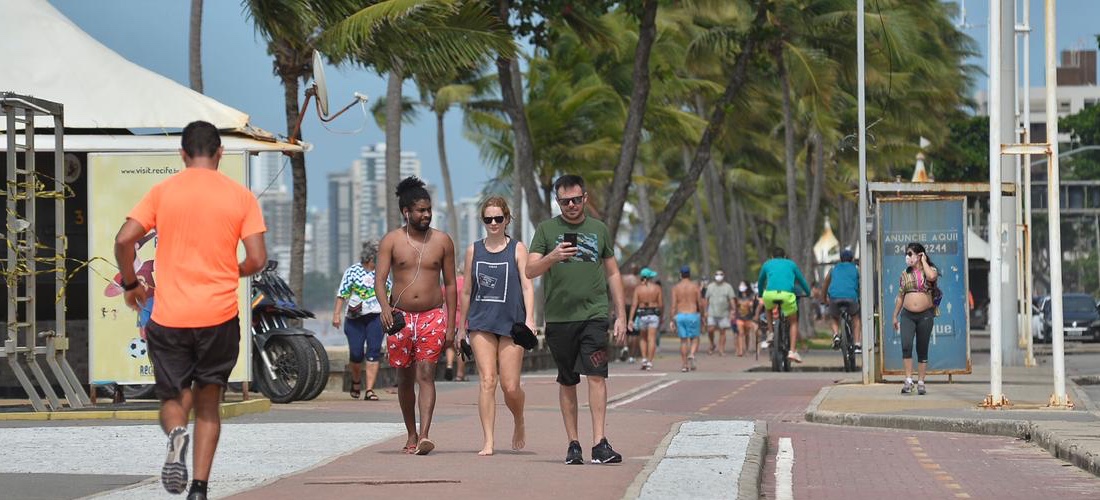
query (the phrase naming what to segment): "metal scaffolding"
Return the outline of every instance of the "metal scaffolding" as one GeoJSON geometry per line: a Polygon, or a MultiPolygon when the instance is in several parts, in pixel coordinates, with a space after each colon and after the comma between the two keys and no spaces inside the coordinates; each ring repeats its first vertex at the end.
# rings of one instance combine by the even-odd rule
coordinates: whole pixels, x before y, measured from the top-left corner
{"type": "Polygon", "coordinates": [[[41,354],[64,394],[70,408],[82,408],[91,404],[66,358],[69,344],[66,334],[65,301],[66,266],[65,207],[66,188],[64,184],[63,108],[61,104],[11,93],[0,93],[0,110],[6,119],[6,183],[4,193],[6,201],[5,254],[0,271],[3,275],[7,290],[6,336],[0,358],[4,358],[28,396],[35,411],[55,411],[64,408],[53,386],[37,360],[41,354]],[[46,189],[46,183],[40,182],[35,163],[35,117],[52,118],[54,134],[54,159],[53,190],[46,189]],[[55,326],[53,330],[38,331],[37,302],[40,292],[36,287],[39,261],[52,262],[55,279],[55,326]],[[50,249],[38,242],[35,208],[37,200],[53,201],[55,217],[53,255],[48,257],[50,249]]]}

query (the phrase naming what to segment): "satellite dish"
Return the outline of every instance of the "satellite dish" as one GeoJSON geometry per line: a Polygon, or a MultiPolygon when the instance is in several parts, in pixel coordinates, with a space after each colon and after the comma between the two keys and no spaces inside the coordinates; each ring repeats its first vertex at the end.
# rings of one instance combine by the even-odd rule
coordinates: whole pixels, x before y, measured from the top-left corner
{"type": "Polygon", "coordinates": [[[313,71],[314,89],[316,97],[318,109],[323,116],[328,116],[329,112],[329,105],[327,91],[327,86],[323,68],[323,63],[321,55],[318,51],[314,51],[312,67],[313,71]]]}

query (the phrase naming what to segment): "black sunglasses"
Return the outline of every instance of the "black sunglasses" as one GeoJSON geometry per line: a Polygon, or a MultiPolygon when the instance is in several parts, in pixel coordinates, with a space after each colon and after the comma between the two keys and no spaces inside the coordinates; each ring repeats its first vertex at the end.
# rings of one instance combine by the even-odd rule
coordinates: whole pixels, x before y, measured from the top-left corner
{"type": "Polygon", "coordinates": [[[560,205],[564,206],[573,205],[582,205],[583,201],[585,195],[584,194],[575,197],[567,198],[558,198],[557,201],[560,205]]]}
{"type": "Polygon", "coordinates": [[[487,225],[492,223],[501,224],[505,221],[505,216],[487,216],[482,218],[483,222],[487,225]]]}

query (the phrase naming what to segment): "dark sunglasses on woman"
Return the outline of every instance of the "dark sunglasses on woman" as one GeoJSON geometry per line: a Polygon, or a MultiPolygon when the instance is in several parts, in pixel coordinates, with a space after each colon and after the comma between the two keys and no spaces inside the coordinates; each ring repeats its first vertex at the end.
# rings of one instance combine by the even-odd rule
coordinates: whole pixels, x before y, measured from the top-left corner
{"type": "Polygon", "coordinates": [[[501,224],[504,222],[505,218],[504,216],[490,216],[492,217],[487,216],[482,218],[483,222],[487,225],[492,223],[501,224]]]}

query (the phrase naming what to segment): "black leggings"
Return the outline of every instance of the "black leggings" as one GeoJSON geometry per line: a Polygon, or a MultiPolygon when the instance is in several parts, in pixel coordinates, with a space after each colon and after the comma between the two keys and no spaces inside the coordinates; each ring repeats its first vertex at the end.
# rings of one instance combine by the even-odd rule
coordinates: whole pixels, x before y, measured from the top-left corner
{"type": "Polygon", "coordinates": [[[928,363],[928,351],[935,319],[934,308],[930,308],[922,312],[913,312],[903,309],[900,316],[900,328],[902,344],[902,359],[911,359],[912,355],[914,335],[916,339],[917,358],[919,363],[928,363]]]}

